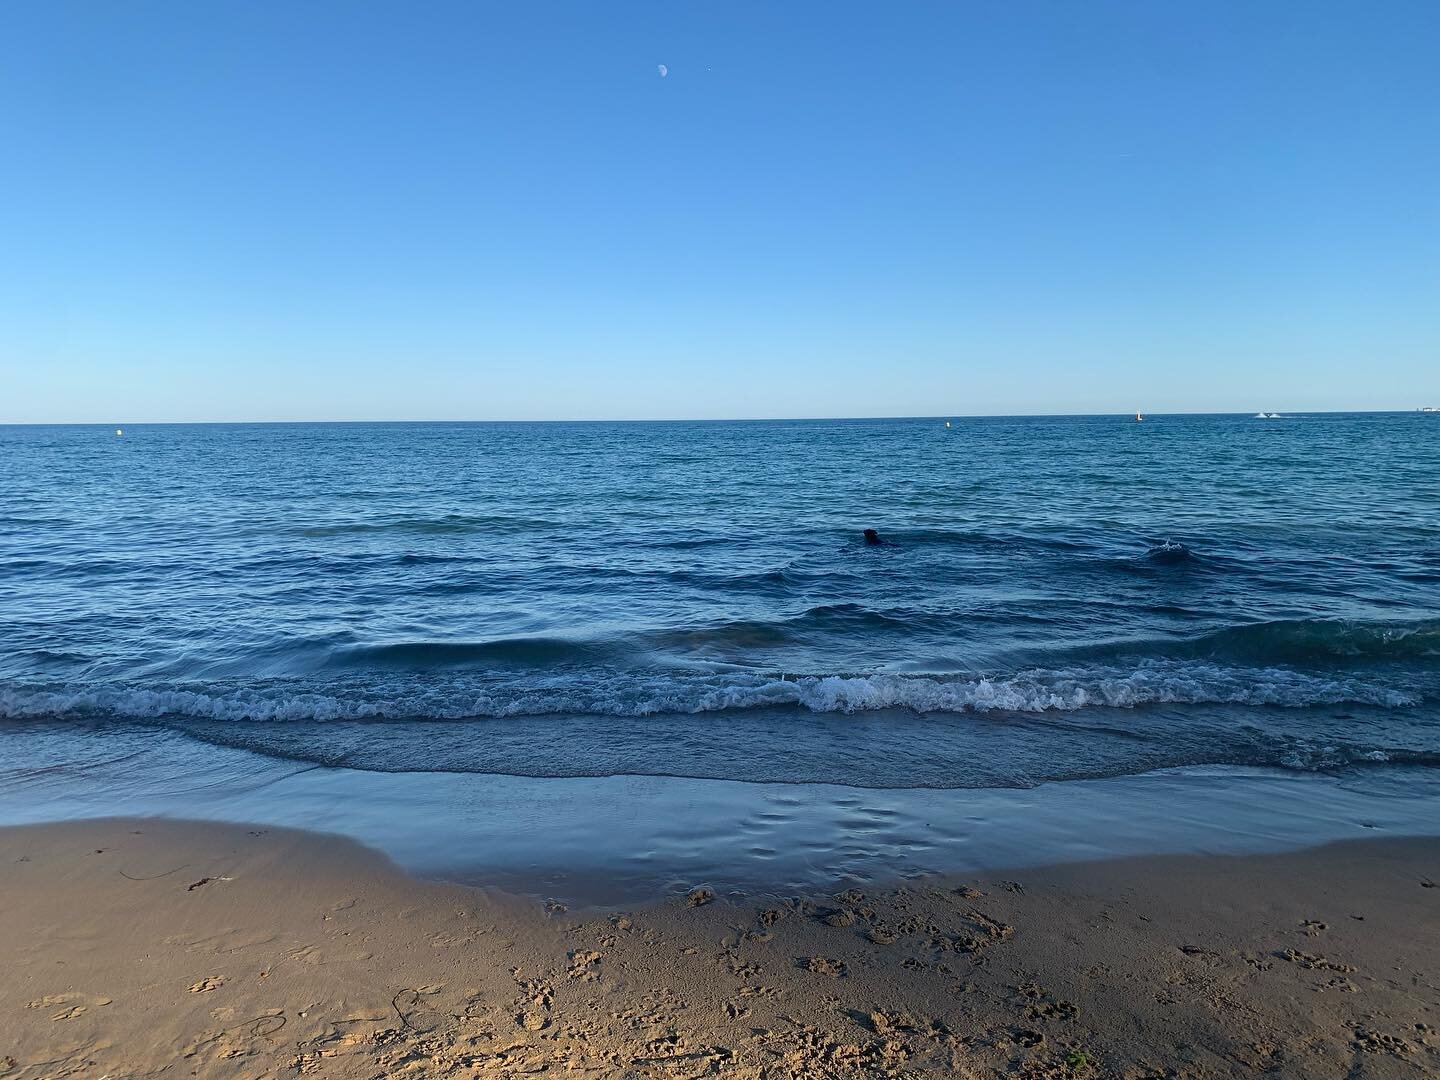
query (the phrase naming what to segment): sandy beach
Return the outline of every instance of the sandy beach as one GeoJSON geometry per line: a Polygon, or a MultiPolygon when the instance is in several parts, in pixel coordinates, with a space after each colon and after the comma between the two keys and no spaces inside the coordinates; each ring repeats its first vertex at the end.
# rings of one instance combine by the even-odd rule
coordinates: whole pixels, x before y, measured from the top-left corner
{"type": "Polygon", "coordinates": [[[1271,1075],[1303,1077],[1427,1076],[1440,1072],[1440,839],[1356,841],[1284,855],[1151,857],[803,897],[715,896],[703,887],[623,910],[580,910],[491,890],[415,880],[352,840],[285,829],[113,818],[0,830],[4,906],[0,908],[0,1078],[22,1080],[67,1076],[344,1077],[570,1074],[624,1077],[1082,1076],[1139,1078],[1271,1075]]]}

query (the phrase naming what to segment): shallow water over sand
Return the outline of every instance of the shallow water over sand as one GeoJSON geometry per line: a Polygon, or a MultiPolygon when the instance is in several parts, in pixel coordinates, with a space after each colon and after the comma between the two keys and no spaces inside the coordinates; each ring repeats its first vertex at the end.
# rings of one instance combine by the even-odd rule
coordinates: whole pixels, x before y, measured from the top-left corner
{"type": "Polygon", "coordinates": [[[724,893],[788,893],[830,889],[836,882],[881,883],[928,873],[959,873],[1146,853],[1276,851],[1340,839],[1433,834],[1440,819],[1440,774],[1424,767],[1354,768],[1335,776],[1248,767],[1193,767],[1112,779],[1050,783],[1027,789],[891,789],[637,776],[538,778],[452,773],[378,773],[295,764],[247,751],[200,746],[174,732],[139,729],[101,741],[79,739],[67,726],[46,724],[10,732],[17,764],[0,770],[0,825],[112,815],[156,815],[309,828],[346,835],[384,851],[411,872],[585,904],[638,902],[703,883],[724,893]]]}

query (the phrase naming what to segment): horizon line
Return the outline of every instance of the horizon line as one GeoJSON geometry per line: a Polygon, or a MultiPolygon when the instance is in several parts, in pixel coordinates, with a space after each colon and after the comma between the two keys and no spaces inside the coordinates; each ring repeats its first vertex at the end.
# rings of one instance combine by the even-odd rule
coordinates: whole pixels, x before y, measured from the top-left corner
{"type": "MultiPolygon", "coordinates": [[[[1129,409],[1112,412],[1073,412],[909,414],[828,416],[702,417],[524,418],[275,419],[205,420],[166,420],[0,421],[0,427],[61,427],[188,426],[300,425],[304,424],[363,425],[394,424],[581,424],[761,423],[838,422],[892,420],[961,420],[1118,417],[1131,415],[1129,409]]],[[[1313,409],[1291,410],[1287,415],[1372,415],[1440,411],[1440,407],[1416,407],[1405,409],[1313,409]]],[[[1255,417],[1245,409],[1195,412],[1159,411],[1143,414],[1152,417],[1223,416],[1255,417]]]]}

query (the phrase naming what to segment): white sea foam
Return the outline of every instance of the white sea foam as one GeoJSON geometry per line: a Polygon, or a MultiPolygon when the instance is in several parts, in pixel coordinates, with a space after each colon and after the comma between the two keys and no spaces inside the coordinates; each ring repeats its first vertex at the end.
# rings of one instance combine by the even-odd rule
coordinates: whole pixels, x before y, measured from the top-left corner
{"type": "Polygon", "coordinates": [[[0,690],[0,718],[112,716],[139,720],[172,717],[224,721],[326,721],[379,718],[451,719],[575,713],[638,717],[662,713],[701,714],[733,709],[796,706],[818,713],[856,713],[894,708],[922,712],[1066,712],[1089,708],[1134,708],[1152,705],[1318,706],[1348,703],[1397,708],[1418,704],[1413,693],[1357,679],[1314,676],[1281,668],[1249,669],[1194,662],[1173,662],[1121,667],[1026,671],[993,677],[888,673],[861,675],[688,675],[623,673],[503,680],[395,680],[311,685],[283,682],[233,687],[9,686],[0,690]]]}

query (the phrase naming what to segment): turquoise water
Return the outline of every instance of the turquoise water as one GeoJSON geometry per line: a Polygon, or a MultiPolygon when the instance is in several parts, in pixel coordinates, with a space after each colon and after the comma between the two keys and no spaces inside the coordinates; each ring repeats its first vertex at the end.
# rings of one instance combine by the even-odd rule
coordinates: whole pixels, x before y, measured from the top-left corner
{"type": "Polygon", "coordinates": [[[433,770],[537,776],[657,775],[878,787],[1007,787],[1209,764],[1331,772],[1440,765],[1440,415],[1410,414],[1017,418],[704,423],[235,425],[0,428],[0,747],[56,734],[98,749],[152,732],[290,761],[386,772],[433,770]]]}

